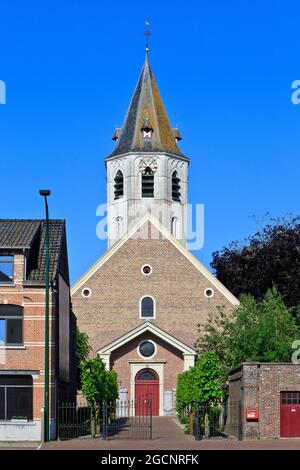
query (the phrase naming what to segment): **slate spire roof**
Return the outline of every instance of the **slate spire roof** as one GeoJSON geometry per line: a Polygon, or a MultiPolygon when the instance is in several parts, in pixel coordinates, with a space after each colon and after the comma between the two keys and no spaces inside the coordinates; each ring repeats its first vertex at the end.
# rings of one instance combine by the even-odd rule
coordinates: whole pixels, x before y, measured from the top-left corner
{"type": "Polygon", "coordinates": [[[149,61],[147,52],[144,64],[136,87],[122,128],[116,130],[112,140],[116,140],[116,145],[114,150],[108,158],[131,152],[166,152],[180,156],[184,156],[177,145],[176,132],[175,135],[171,126],[156,83],[149,61]],[[146,121],[150,123],[153,130],[151,139],[144,139],[141,131],[146,121]]]}

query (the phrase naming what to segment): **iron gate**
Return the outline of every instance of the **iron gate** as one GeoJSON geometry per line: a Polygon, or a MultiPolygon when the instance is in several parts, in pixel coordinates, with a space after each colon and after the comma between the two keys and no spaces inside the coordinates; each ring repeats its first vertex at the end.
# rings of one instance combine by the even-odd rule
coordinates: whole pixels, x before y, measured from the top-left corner
{"type": "Polygon", "coordinates": [[[76,403],[69,402],[65,403],[58,403],[57,416],[57,439],[64,440],[73,439],[84,436],[91,436],[91,426],[92,422],[91,417],[91,408],[86,405],[77,405],[76,403]]]}
{"type": "Polygon", "coordinates": [[[243,440],[242,409],[242,405],[240,401],[235,403],[231,402],[228,404],[226,403],[222,405],[202,405],[195,402],[192,418],[193,433],[196,440],[200,440],[204,438],[211,438],[232,439],[243,440]]]}
{"type": "Polygon", "coordinates": [[[103,409],[102,413],[103,419],[103,423],[102,438],[106,440],[111,439],[134,440],[152,440],[152,400],[145,398],[140,398],[139,400],[131,401],[121,401],[117,400],[115,403],[111,404],[103,401],[103,409]]]}

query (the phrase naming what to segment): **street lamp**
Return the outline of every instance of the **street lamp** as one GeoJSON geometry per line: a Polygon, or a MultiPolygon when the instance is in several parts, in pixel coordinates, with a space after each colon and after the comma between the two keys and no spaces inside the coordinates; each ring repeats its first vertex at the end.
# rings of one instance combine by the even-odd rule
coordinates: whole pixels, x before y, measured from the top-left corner
{"type": "Polygon", "coordinates": [[[46,221],[45,243],[46,245],[46,260],[45,269],[46,273],[45,286],[45,373],[44,396],[44,441],[47,442],[49,441],[49,217],[48,204],[47,197],[50,196],[50,190],[40,190],[39,193],[44,199],[45,203],[46,221]]]}

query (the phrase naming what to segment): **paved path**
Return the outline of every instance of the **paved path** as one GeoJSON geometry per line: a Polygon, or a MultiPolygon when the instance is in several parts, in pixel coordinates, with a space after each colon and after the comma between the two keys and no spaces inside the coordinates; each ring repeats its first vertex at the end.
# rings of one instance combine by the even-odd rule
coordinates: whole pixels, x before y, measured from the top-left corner
{"type": "Polygon", "coordinates": [[[41,450],[61,449],[62,450],[145,450],[207,450],[269,450],[293,450],[295,449],[300,450],[300,439],[253,440],[240,442],[233,440],[217,439],[197,441],[191,436],[186,436],[181,428],[173,418],[169,417],[158,417],[153,419],[153,440],[149,441],[134,441],[113,439],[106,441],[99,439],[78,439],[66,441],[54,441],[43,445],[41,450]]]}

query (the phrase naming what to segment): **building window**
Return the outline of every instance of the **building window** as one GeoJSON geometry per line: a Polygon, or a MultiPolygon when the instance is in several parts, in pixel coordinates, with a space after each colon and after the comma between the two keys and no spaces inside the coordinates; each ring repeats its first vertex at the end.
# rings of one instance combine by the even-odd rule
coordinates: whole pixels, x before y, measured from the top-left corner
{"type": "Polygon", "coordinates": [[[148,358],[152,358],[156,353],[156,346],[154,342],[149,340],[145,340],[141,342],[138,347],[138,352],[141,357],[148,358]]]}
{"type": "Polygon", "coordinates": [[[12,256],[5,256],[1,255],[0,258],[0,283],[13,283],[14,265],[14,257],[12,256]]]}
{"type": "Polygon", "coordinates": [[[178,218],[174,216],[173,218],[172,216],[171,223],[171,234],[176,238],[178,238],[178,218]]]}
{"type": "Polygon", "coordinates": [[[82,291],[82,296],[85,297],[90,297],[91,295],[91,289],[87,288],[84,288],[82,291]]]}
{"type": "Polygon", "coordinates": [[[151,275],[152,271],[152,266],[151,266],[147,264],[148,265],[143,265],[141,270],[143,274],[147,276],[150,275],[151,275]]]}
{"type": "Polygon", "coordinates": [[[23,307],[15,305],[5,305],[0,305],[0,344],[8,345],[23,345],[23,307]]]}
{"type": "Polygon", "coordinates": [[[19,375],[16,376],[12,375],[0,375],[0,420],[10,420],[16,418],[20,419],[33,420],[33,382],[31,376],[23,375],[25,376],[19,375]]]}
{"type": "Polygon", "coordinates": [[[181,187],[180,183],[180,179],[176,170],[172,173],[172,199],[173,201],[180,202],[181,193],[180,191],[181,187]]]}
{"type": "Polygon", "coordinates": [[[116,216],[117,232],[117,237],[118,239],[122,237],[123,235],[124,227],[123,220],[122,216],[118,216],[117,218],[116,216]]]}
{"type": "Polygon", "coordinates": [[[154,174],[153,170],[149,167],[146,167],[143,172],[142,175],[142,197],[150,197],[150,198],[154,197],[154,174]]]}
{"type": "Polygon", "coordinates": [[[300,405],[300,393],[299,391],[297,392],[281,392],[281,404],[285,405],[286,404],[291,404],[300,405]]]}
{"type": "Polygon", "coordinates": [[[142,298],[140,302],[140,317],[143,318],[154,318],[155,316],[155,303],[153,298],[148,296],[146,296],[142,298]]]}
{"type": "Polygon", "coordinates": [[[123,173],[119,170],[118,170],[114,179],[114,198],[115,200],[120,198],[123,197],[124,193],[124,180],[123,173]]]}
{"type": "Polygon", "coordinates": [[[136,377],[136,380],[139,381],[157,381],[158,379],[158,378],[155,372],[149,369],[144,369],[138,373],[136,377]]]}
{"type": "Polygon", "coordinates": [[[209,298],[213,297],[214,293],[213,289],[209,288],[207,288],[206,290],[205,288],[204,295],[209,298]]]}

